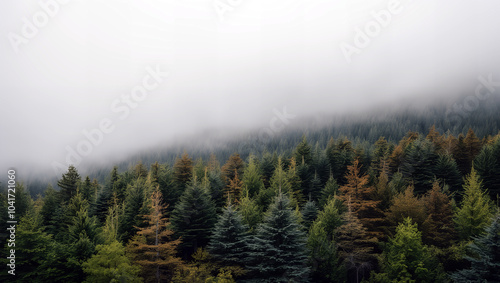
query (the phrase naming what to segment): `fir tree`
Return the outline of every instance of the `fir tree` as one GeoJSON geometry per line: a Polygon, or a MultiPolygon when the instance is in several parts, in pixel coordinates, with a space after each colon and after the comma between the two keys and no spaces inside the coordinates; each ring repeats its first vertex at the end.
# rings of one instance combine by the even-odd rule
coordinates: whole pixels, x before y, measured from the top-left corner
{"type": "Polygon", "coordinates": [[[197,182],[193,182],[193,184],[187,187],[176,206],[171,215],[171,221],[176,237],[182,237],[182,243],[179,247],[184,258],[188,258],[193,253],[200,247],[205,247],[209,240],[209,233],[216,221],[216,214],[215,207],[207,192],[197,183],[197,182]]]}
{"type": "Polygon", "coordinates": [[[251,273],[251,280],[258,282],[308,282],[309,269],[306,265],[307,261],[306,244],[306,236],[301,227],[291,207],[289,198],[279,193],[267,212],[264,221],[257,229],[256,235],[251,245],[250,262],[246,267],[251,273]]]}
{"type": "Polygon", "coordinates": [[[221,169],[222,171],[222,175],[223,179],[227,186],[229,186],[231,180],[233,180],[236,174],[237,174],[242,177],[244,170],[244,161],[241,159],[239,154],[235,153],[233,153],[228,160],[221,169]]]}
{"type": "Polygon", "coordinates": [[[454,159],[450,155],[446,154],[441,154],[438,159],[435,170],[435,177],[443,183],[449,186],[451,193],[457,193],[461,192],[462,186],[461,176],[456,163],[454,159]]]}
{"type": "Polygon", "coordinates": [[[485,230],[485,233],[478,237],[474,238],[474,242],[469,247],[471,254],[470,256],[466,256],[466,260],[470,263],[470,268],[457,271],[451,275],[452,279],[456,282],[500,282],[500,214],[497,213],[492,222],[485,230]]]}
{"type": "Polygon", "coordinates": [[[238,208],[241,215],[243,221],[250,229],[252,232],[257,226],[257,224],[261,222],[262,218],[262,211],[255,201],[255,200],[252,199],[247,196],[243,197],[238,208]]]}
{"type": "Polygon", "coordinates": [[[324,230],[324,225],[319,221],[313,223],[309,231],[307,243],[307,246],[309,250],[309,261],[311,268],[311,277],[313,282],[343,282],[344,272],[342,268],[338,263],[338,254],[335,242],[329,239],[328,233],[324,230]]]}
{"type": "Polygon", "coordinates": [[[174,171],[173,175],[175,184],[177,187],[181,192],[185,189],[192,177],[193,173],[193,169],[192,160],[186,152],[184,152],[181,158],[176,159],[174,167],[174,171]]]}
{"type": "Polygon", "coordinates": [[[339,198],[334,195],[334,197],[330,198],[327,203],[324,207],[323,210],[319,211],[317,218],[313,225],[320,225],[321,229],[325,231],[328,241],[333,242],[335,236],[335,232],[342,224],[342,219],[341,215],[342,211],[342,206],[341,202],[342,202],[339,198]]]}
{"type": "Polygon", "coordinates": [[[493,144],[484,146],[483,148],[477,156],[474,162],[474,168],[477,169],[477,173],[481,176],[485,187],[489,191],[490,195],[493,200],[500,200],[500,138],[497,138],[493,144]]]}
{"type": "Polygon", "coordinates": [[[487,193],[483,190],[481,181],[474,168],[472,168],[470,173],[465,180],[464,189],[464,194],[461,205],[456,214],[455,221],[459,233],[462,239],[467,240],[475,236],[479,236],[489,224],[493,211],[491,201],[487,193]]]}
{"type": "Polygon", "coordinates": [[[409,217],[421,227],[423,223],[426,220],[427,216],[421,199],[414,195],[412,186],[408,186],[408,188],[402,193],[397,194],[393,200],[393,204],[389,208],[389,209],[386,213],[386,219],[391,227],[391,232],[393,232],[397,225],[402,222],[405,218],[409,217]]]}
{"type": "Polygon", "coordinates": [[[252,155],[248,164],[248,166],[244,169],[244,173],[242,178],[244,190],[248,192],[249,197],[253,197],[258,194],[260,190],[264,188],[264,184],[262,180],[262,176],[259,171],[259,169],[255,161],[255,157],[252,155]]]}
{"type": "Polygon", "coordinates": [[[120,216],[118,233],[122,241],[126,242],[138,231],[138,227],[142,227],[144,222],[143,216],[149,213],[147,205],[147,200],[146,196],[152,189],[146,183],[144,179],[138,179],[129,184],[127,191],[127,195],[125,199],[124,206],[124,212],[122,218],[120,216]]]}
{"type": "Polygon", "coordinates": [[[235,173],[233,179],[230,180],[225,192],[226,196],[230,199],[230,201],[235,203],[238,204],[241,196],[242,194],[242,190],[243,182],[240,180],[236,169],[235,168],[235,173]]]}
{"type": "Polygon", "coordinates": [[[155,282],[171,281],[174,275],[176,270],[184,268],[184,262],[175,256],[177,246],[180,244],[180,240],[172,240],[173,232],[167,228],[169,225],[168,219],[163,214],[164,208],[162,204],[161,193],[158,191],[154,191],[151,196],[150,209],[150,213],[144,216],[146,224],[145,227],[139,229],[137,233],[132,239],[127,246],[133,262],[141,267],[141,273],[146,282],[157,281],[155,282]]]}
{"type": "Polygon", "coordinates": [[[67,172],[63,174],[61,179],[57,182],[58,185],[61,189],[59,193],[62,204],[68,201],[76,194],[78,185],[81,180],[79,175],[75,167],[71,165],[70,165],[67,172]]]}
{"type": "Polygon", "coordinates": [[[207,248],[213,258],[221,263],[225,266],[234,267],[243,266],[248,255],[248,227],[244,224],[241,216],[231,203],[224,210],[214,227],[210,242],[207,248]]]}
{"type": "Polygon", "coordinates": [[[396,235],[390,239],[383,256],[384,260],[383,269],[383,273],[373,276],[370,281],[377,282],[445,282],[446,280],[442,272],[440,267],[430,253],[426,246],[423,245],[421,238],[421,233],[418,231],[416,223],[412,223],[411,218],[405,218],[403,222],[399,224],[396,230],[396,235]]]}
{"type": "Polygon", "coordinates": [[[319,208],[323,208],[329,200],[335,196],[336,195],[338,195],[339,186],[338,186],[337,182],[333,176],[333,174],[330,174],[330,178],[329,178],[321,192],[321,196],[319,200],[319,208]]]}
{"type": "Polygon", "coordinates": [[[314,201],[310,200],[304,205],[304,206],[302,210],[302,219],[303,219],[302,223],[305,227],[307,232],[308,231],[311,225],[315,220],[318,213],[318,209],[314,201]]]}

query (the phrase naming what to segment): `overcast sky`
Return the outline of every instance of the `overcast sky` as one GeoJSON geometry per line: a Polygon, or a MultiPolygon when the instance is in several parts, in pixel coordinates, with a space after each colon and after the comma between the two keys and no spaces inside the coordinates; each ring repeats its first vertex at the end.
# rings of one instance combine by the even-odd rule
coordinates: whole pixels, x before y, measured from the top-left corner
{"type": "Polygon", "coordinates": [[[274,115],[273,109],[284,110],[298,117],[312,115],[318,112],[340,113],[373,108],[381,104],[395,103],[404,98],[422,99],[473,90],[479,75],[493,74],[493,78],[500,78],[499,2],[495,0],[475,1],[459,1],[289,0],[65,0],[48,0],[32,1],[4,0],[0,3],[0,89],[1,93],[0,128],[0,167],[3,173],[8,167],[53,169],[56,163],[67,167],[67,160],[89,163],[160,144],[167,144],[207,129],[231,130],[266,126],[274,115]],[[82,133],[99,128],[107,133],[93,135],[94,143],[82,133]],[[73,149],[79,157],[67,157],[73,149]]]}

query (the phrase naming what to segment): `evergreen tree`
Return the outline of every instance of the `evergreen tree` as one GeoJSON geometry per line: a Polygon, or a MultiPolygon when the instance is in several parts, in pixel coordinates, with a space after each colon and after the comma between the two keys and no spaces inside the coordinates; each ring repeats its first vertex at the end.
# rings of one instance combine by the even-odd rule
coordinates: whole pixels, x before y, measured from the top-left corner
{"type": "Polygon", "coordinates": [[[354,150],[352,146],[350,141],[346,138],[339,139],[339,140],[336,144],[332,137],[329,142],[327,146],[326,152],[334,178],[335,178],[340,185],[344,185],[346,181],[344,178],[348,169],[348,166],[351,165],[354,160],[354,150]]]}
{"type": "Polygon", "coordinates": [[[174,167],[174,171],[173,175],[175,184],[179,191],[184,191],[184,190],[188,184],[192,177],[193,173],[193,169],[192,160],[186,152],[184,152],[181,158],[176,159],[174,167]]]}
{"type": "Polygon", "coordinates": [[[338,195],[339,187],[336,180],[333,176],[333,174],[330,174],[330,178],[329,178],[321,192],[321,196],[319,200],[319,208],[323,208],[329,200],[335,196],[336,195],[338,195]]]}
{"type": "Polygon", "coordinates": [[[435,259],[431,255],[427,247],[423,245],[421,238],[421,233],[418,231],[416,223],[412,223],[411,218],[406,218],[403,222],[399,224],[396,230],[396,235],[390,239],[383,256],[384,260],[383,269],[383,273],[376,275],[371,278],[370,282],[445,282],[446,279],[435,259]]]}
{"type": "Polygon", "coordinates": [[[296,146],[294,153],[294,159],[300,162],[303,160],[303,164],[304,163],[308,165],[312,163],[312,159],[311,146],[308,144],[307,139],[305,135],[303,135],[300,143],[296,146]]]}
{"type": "Polygon", "coordinates": [[[462,239],[467,240],[475,236],[479,236],[489,224],[493,211],[491,201],[487,193],[482,188],[482,183],[474,168],[472,168],[470,173],[465,180],[464,189],[464,194],[461,205],[456,214],[455,221],[459,234],[462,239]]]}
{"type": "Polygon", "coordinates": [[[485,187],[489,192],[492,199],[498,201],[500,197],[500,138],[497,138],[495,142],[490,145],[484,146],[474,161],[474,168],[477,169],[477,173],[481,176],[485,187]]]}
{"type": "Polygon", "coordinates": [[[441,188],[437,182],[434,182],[433,187],[422,200],[428,216],[422,226],[424,243],[442,248],[451,246],[457,238],[457,234],[454,226],[453,217],[453,209],[451,200],[447,194],[443,193],[441,188]]]}
{"type": "Polygon", "coordinates": [[[171,215],[171,221],[176,237],[181,237],[182,241],[179,247],[184,258],[188,258],[193,253],[200,247],[205,247],[209,240],[209,233],[216,221],[216,214],[215,207],[207,192],[196,182],[193,182],[193,184],[187,187],[176,206],[171,215]]]}
{"type": "Polygon", "coordinates": [[[379,239],[383,238],[382,232],[380,228],[381,225],[384,221],[383,217],[384,215],[379,206],[381,201],[375,200],[376,188],[368,184],[368,174],[361,175],[359,163],[357,158],[352,165],[348,166],[348,172],[345,178],[347,180],[346,184],[339,189],[341,193],[340,198],[347,202],[349,199],[351,203],[351,208],[371,236],[373,236],[379,239]]]}
{"type": "Polygon", "coordinates": [[[57,191],[56,192],[50,184],[45,191],[45,195],[42,208],[41,209],[40,214],[42,218],[42,223],[45,228],[45,231],[49,234],[55,235],[57,233],[56,216],[57,208],[59,207],[57,191]]]}
{"type": "Polygon", "coordinates": [[[62,177],[57,183],[60,188],[60,190],[59,195],[62,203],[64,203],[68,201],[76,194],[77,190],[77,188],[81,180],[76,168],[72,165],[70,165],[67,172],[66,173],[62,175],[62,177]]]}
{"type": "Polygon", "coordinates": [[[277,162],[278,162],[278,158],[276,154],[271,154],[268,152],[264,152],[263,155],[262,160],[260,164],[260,169],[262,173],[263,180],[265,188],[268,188],[270,185],[270,181],[275,170],[277,162]]]}
{"type": "Polygon", "coordinates": [[[83,198],[90,202],[91,202],[95,199],[94,194],[94,192],[91,181],[88,175],[85,179],[84,181],[79,188],[80,193],[81,193],[83,198]]]}
{"type": "Polygon", "coordinates": [[[376,238],[370,236],[365,228],[356,216],[348,199],[348,211],[343,216],[343,220],[344,224],[337,229],[337,240],[341,262],[347,272],[347,282],[358,282],[369,274],[369,271],[375,268],[376,258],[374,254],[374,246],[377,242],[376,238]]]}
{"type": "Polygon", "coordinates": [[[126,242],[138,231],[138,227],[142,227],[144,222],[143,215],[149,214],[146,195],[153,189],[146,184],[145,179],[136,179],[127,187],[127,193],[124,204],[124,212],[122,218],[120,216],[118,232],[122,241],[126,242]]]}
{"type": "Polygon", "coordinates": [[[227,186],[229,186],[231,179],[232,181],[237,173],[240,176],[242,176],[244,172],[244,167],[245,165],[243,160],[241,159],[239,154],[235,153],[228,158],[228,160],[221,169],[222,171],[222,175],[223,179],[227,186]]]}
{"type": "Polygon", "coordinates": [[[248,226],[245,225],[241,216],[231,203],[223,211],[214,227],[210,242],[207,248],[213,258],[221,263],[225,266],[234,267],[241,267],[245,262],[248,255],[248,226]]]}
{"type": "Polygon", "coordinates": [[[307,243],[307,246],[309,250],[309,261],[311,268],[311,277],[313,282],[343,282],[344,273],[341,267],[338,263],[338,254],[335,242],[329,239],[328,234],[325,230],[324,227],[320,221],[313,223],[309,231],[307,243]]]}
{"type": "Polygon", "coordinates": [[[317,218],[313,225],[319,225],[321,229],[325,231],[327,238],[328,242],[333,242],[335,235],[335,231],[343,224],[341,214],[341,208],[342,204],[340,199],[334,195],[334,197],[330,198],[327,203],[324,207],[323,210],[319,211],[317,218]]]}
{"type": "Polygon", "coordinates": [[[138,276],[140,268],[131,264],[130,259],[125,254],[125,247],[119,242],[115,240],[109,244],[96,246],[97,254],[93,255],[92,257],[82,264],[83,270],[87,275],[85,282],[92,283],[123,282],[139,283],[143,281],[138,276]]]}
{"type": "Polygon", "coordinates": [[[262,175],[260,174],[259,169],[255,161],[255,158],[252,154],[249,159],[250,159],[248,165],[244,170],[244,173],[242,178],[244,190],[248,192],[249,197],[253,197],[258,194],[260,190],[264,188],[264,184],[262,179],[262,175]]]}
{"type": "Polygon", "coordinates": [[[302,219],[303,219],[302,223],[305,227],[307,232],[308,231],[310,227],[315,220],[318,213],[318,209],[314,201],[310,200],[304,205],[304,206],[302,210],[302,219]]]}
{"type": "Polygon", "coordinates": [[[399,223],[403,222],[404,219],[409,217],[421,227],[427,216],[421,199],[414,195],[412,186],[408,186],[408,188],[402,193],[397,194],[394,199],[392,204],[389,209],[386,213],[386,219],[391,227],[390,232],[394,232],[394,230],[399,223]]]}
{"type": "Polygon", "coordinates": [[[257,224],[261,222],[262,218],[262,211],[255,201],[255,200],[252,199],[247,196],[243,197],[238,208],[241,215],[243,221],[250,229],[252,232],[257,226],[257,224]]]}
{"type": "Polygon", "coordinates": [[[434,178],[435,164],[437,164],[438,156],[436,153],[434,146],[430,141],[421,139],[413,141],[405,150],[400,169],[407,181],[413,183],[416,194],[421,195],[426,193],[432,186],[432,182],[434,178]]]}
{"type": "Polygon", "coordinates": [[[227,185],[225,194],[231,202],[238,204],[241,196],[242,194],[242,190],[243,182],[240,180],[236,169],[235,168],[235,173],[233,179],[230,180],[228,186],[227,185]]]}
{"type": "Polygon", "coordinates": [[[168,220],[163,214],[164,208],[162,204],[161,193],[156,190],[152,193],[150,203],[149,214],[144,215],[146,224],[145,227],[141,228],[128,244],[127,247],[133,262],[141,267],[141,274],[147,283],[154,281],[159,282],[166,281],[168,282],[172,280],[176,270],[184,268],[184,264],[181,259],[175,256],[177,246],[180,244],[180,240],[172,240],[173,231],[168,229],[169,224],[168,220]]]}
{"type": "Polygon", "coordinates": [[[492,222],[485,230],[485,233],[478,237],[474,238],[474,242],[469,247],[471,254],[470,256],[466,256],[466,260],[470,263],[470,268],[457,271],[451,275],[452,279],[456,282],[500,282],[500,214],[497,213],[492,222]]]}
{"type": "Polygon", "coordinates": [[[291,208],[289,198],[279,193],[267,212],[263,223],[257,228],[257,232],[254,240],[251,245],[250,262],[246,267],[251,273],[251,279],[256,282],[308,282],[309,269],[306,265],[307,261],[306,236],[297,220],[297,218],[291,208]]]}
{"type": "Polygon", "coordinates": [[[454,159],[450,155],[446,154],[441,154],[438,158],[436,165],[435,172],[435,178],[439,180],[446,185],[448,185],[452,193],[457,193],[461,192],[462,184],[460,172],[456,163],[454,159]]]}

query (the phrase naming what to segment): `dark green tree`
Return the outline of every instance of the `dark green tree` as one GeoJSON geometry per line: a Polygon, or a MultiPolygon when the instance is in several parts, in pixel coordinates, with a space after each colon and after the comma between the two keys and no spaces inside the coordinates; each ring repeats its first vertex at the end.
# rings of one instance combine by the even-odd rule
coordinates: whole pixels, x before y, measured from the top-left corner
{"type": "Polygon", "coordinates": [[[474,242],[469,247],[471,255],[465,257],[470,264],[470,268],[457,271],[451,275],[452,279],[456,282],[500,282],[500,214],[497,213],[492,222],[485,230],[485,233],[478,237],[474,238],[474,242]]]}
{"type": "Polygon", "coordinates": [[[480,152],[477,156],[474,161],[474,168],[477,169],[477,173],[481,176],[484,185],[486,189],[488,189],[490,195],[493,200],[499,200],[500,198],[500,138],[497,138],[493,144],[484,146],[480,152]]]}
{"type": "Polygon", "coordinates": [[[124,204],[124,212],[119,221],[119,227],[118,231],[119,237],[123,242],[127,242],[138,230],[138,228],[143,226],[144,222],[144,215],[149,214],[146,195],[148,195],[153,189],[148,185],[144,179],[136,179],[128,186],[127,193],[124,204]]]}
{"type": "Polygon", "coordinates": [[[302,214],[302,223],[305,227],[307,232],[314,221],[315,221],[318,214],[318,209],[314,201],[310,200],[304,205],[304,206],[301,212],[302,214]]]}
{"type": "Polygon", "coordinates": [[[182,256],[186,259],[200,247],[206,246],[209,240],[210,235],[210,231],[213,227],[216,221],[216,209],[207,191],[197,182],[193,182],[190,186],[188,186],[172,212],[171,217],[171,221],[176,237],[181,237],[182,242],[179,246],[182,256]]]}
{"type": "Polygon", "coordinates": [[[247,190],[249,197],[253,197],[258,194],[260,190],[264,188],[264,183],[262,179],[262,175],[260,173],[258,166],[255,161],[255,157],[250,155],[248,166],[244,169],[244,173],[242,179],[244,188],[243,189],[244,193],[247,190]]]}
{"type": "Polygon", "coordinates": [[[338,194],[339,186],[336,180],[333,176],[333,174],[330,174],[330,176],[320,194],[319,205],[320,209],[324,207],[328,201],[336,195],[338,194]]]}
{"type": "Polygon", "coordinates": [[[78,185],[81,181],[80,175],[78,173],[76,168],[72,165],[70,165],[67,172],[66,173],[62,175],[62,177],[57,183],[60,188],[59,194],[61,203],[64,203],[68,201],[76,194],[78,185]]]}
{"type": "Polygon", "coordinates": [[[307,282],[310,270],[307,266],[307,259],[306,236],[297,220],[297,218],[291,207],[289,198],[279,193],[267,212],[263,223],[257,228],[256,235],[251,244],[251,250],[249,258],[250,262],[246,267],[250,272],[250,278],[256,282],[307,282]]]}
{"type": "Polygon", "coordinates": [[[341,265],[338,264],[338,254],[337,247],[334,241],[330,240],[328,234],[325,230],[323,223],[319,221],[313,223],[309,231],[307,243],[309,254],[309,263],[311,267],[311,277],[313,282],[344,282],[345,273],[341,265]]]}

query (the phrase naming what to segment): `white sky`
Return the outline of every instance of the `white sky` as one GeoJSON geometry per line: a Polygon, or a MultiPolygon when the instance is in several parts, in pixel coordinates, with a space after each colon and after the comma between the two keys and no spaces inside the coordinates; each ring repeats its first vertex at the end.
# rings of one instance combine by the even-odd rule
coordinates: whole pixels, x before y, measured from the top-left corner
{"type": "Polygon", "coordinates": [[[11,41],[12,35],[23,36],[24,18],[32,24],[34,14],[43,20],[43,10],[38,1],[5,0],[0,2],[0,89],[1,93],[0,128],[0,167],[51,168],[54,160],[66,166],[67,146],[75,148],[80,141],[85,140],[81,130],[97,128],[102,118],[110,119],[116,128],[82,160],[89,163],[159,144],[165,144],[205,129],[242,129],[266,125],[273,116],[272,110],[287,107],[289,113],[304,117],[321,111],[335,113],[396,102],[406,97],[421,99],[470,90],[478,75],[491,74],[500,78],[499,2],[494,0],[474,1],[399,1],[402,11],[392,15],[389,23],[348,63],[340,48],[342,42],[354,45],[355,28],[364,29],[373,18],[371,11],[387,10],[390,1],[358,0],[343,1],[295,0],[239,0],[240,4],[224,14],[226,20],[220,21],[213,3],[235,3],[237,0],[66,0],[64,5],[54,0],[40,0],[41,3],[57,3],[58,10],[48,17],[48,22],[15,50],[11,41]],[[158,66],[170,75],[123,119],[111,109],[112,102],[142,83],[148,66],[154,69],[158,66]]]}

